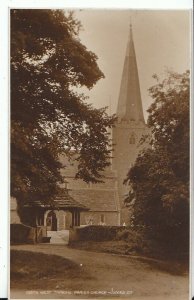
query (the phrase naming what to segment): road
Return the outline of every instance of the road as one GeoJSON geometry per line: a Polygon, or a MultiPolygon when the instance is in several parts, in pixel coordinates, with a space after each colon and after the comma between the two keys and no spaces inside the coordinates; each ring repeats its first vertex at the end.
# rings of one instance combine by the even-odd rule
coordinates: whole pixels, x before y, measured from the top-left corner
{"type": "Polygon", "coordinates": [[[98,298],[105,299],[126,298],[130,300],[188,300],[188,289],[189,284],[187,275],[181,276],[177,276],[154,269],[153,269],[146,263],[130,257],[105,253],[90,252],[83,250],[71,249],[64,245],[36,244],[38,245],[26,245],[12,246],[11,249],[26,250],[58,255],[79,263],[86,272],[92,276],[85,282],[81,277],[78,281],[70,278],[64,282],[62,286],[58,286],[56,291],[43,291],[33,291],[11,290],[11,299],[38,299],[79,299],[98,298]],[[64,291],[70,291],[71,295],[67,296],[64,291]],[[77,290],[79,294],[75,294],[77,290]]]}

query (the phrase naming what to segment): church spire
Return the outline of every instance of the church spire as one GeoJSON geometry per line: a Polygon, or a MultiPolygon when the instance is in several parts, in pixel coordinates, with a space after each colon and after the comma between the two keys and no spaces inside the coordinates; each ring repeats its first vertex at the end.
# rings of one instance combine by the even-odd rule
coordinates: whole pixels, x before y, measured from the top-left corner
{"type": "Polygon", "coordinates": [[[130,23],[130,27],[129,40],[127,46],[126,54],[124,64],[121,83],[118,104],[117,111],[117,115],[119,119],[128,121],[132,121],[141,122],[145,123],[142,106],[141,96],[140,89],[138,72],[134,45],[133,38],[132,26],[130,23]]]}
{"type": "Polygon", "coordinates": [[[131,21],[130,24],[130,40],[134,40],[133,39],[132,26],[131,21]]]}

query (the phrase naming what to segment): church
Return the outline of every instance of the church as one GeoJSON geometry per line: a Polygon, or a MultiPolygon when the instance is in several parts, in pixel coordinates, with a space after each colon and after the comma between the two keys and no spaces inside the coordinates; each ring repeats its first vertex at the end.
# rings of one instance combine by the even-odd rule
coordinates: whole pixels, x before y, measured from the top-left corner
{"type": "MultiPolygon", "coordinates": [[[[56,199],[53,207],[49,207],[42,205],[41,201],[27,205],[24,209],[26,210],[24,224],[32,226],[44,226],[50,231],[58,231],[68,229],[74,226],[89,225],[102,225],[119,226],[125,224],[130,224],[130,213],[128,208],[124,204],[124,200],[129,190],[129,186],[122,184],[126,176],[128,171],[134,162],[141,148],[139,144],[141,137],[149,132],[144,119],[142,104],[138,71],[132,29],[132,25],[130,25],[129,40],[128,40],[121,81],[117,110],[117,120],[112,131],[112,137],[114,148],[112,155],[113,157],[110,166],[103,171],[103,183],[92,184],[88,184],[81,180],[75,179],[76,169],[77,171],[76,160],[69,161],[64,157],[60,157],[60,161],[66,166],[61,171],[67,180],[64,184],[64,194],[56,199]],[[34,211],[34,218],[32,212],[32,211],[34,211]]],[[[14,223],[16,219],[14,208],[11,211],[11,222],[14,223]]],[[[12,206],[13,198],[10,202],[12,206]]]]}
{"type": "Polygon", "coordinates": [[[75,200],[88,207],[90,209],[81,213],[80,225],[87,225],[91,224],[96,225],[102,224],[107,225],[117,225],[130,224],[130,214],[129,210],[124,204],[124,200],[129,190],[129,186],[123,184],[130,167],[134,162],[142,146],[138,145],[141,137],[149,132],[144,119],[141,96],[139,78],[132,29],[132,25],[130,25],[129,40],[128,40],[121,81],[117,110],[117,121],[114,128],[112,130],[112,137],[114,148],[111,166],[104,171],[103,175],[105,176],[103,183],[93,184],[87,184],[81,180],[76,180],[74,179],[76,171],[76,163],[65,161],[66,167],[62,171],[67,180],[68,184],[69,193],[75,200]]]}

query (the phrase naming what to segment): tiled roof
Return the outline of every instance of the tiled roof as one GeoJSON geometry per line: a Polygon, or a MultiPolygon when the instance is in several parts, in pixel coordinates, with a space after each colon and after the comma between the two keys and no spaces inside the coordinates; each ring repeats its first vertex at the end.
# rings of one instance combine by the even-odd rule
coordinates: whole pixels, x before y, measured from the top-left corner
{"type": "MultiPolygon", "coordinates": [[[[75,175],[78,171],[78,161],[76,161],[76,154],[73,158],[72,156],[72,160],[68,160],[68,159],[65,155],[61,155],[59,158],[60,161],[63,165],[63,169],[62,167],[61,172],[66,176],[70,176],[75,177],[75,175]]],[[[115,178],[117,176],[116,171],[111,169],[111,166],[109,166],[105,168],[101,173],[103,176],[108,177],[115,178]]],[[[102,179],[103,181],[103,178],[102,179]]]]}
{"type": "MultiPolygon", "coordinates": [[[[70,166],[71,167],[67,166],[69,167],[64,168],[61,170],[62,174],[66,177],[75,177],[75,176],[77,172],[77,171],[76,167],[70,166]]],[[[102,172],[101,171],[102,177],[100,179],[103,181],[107,179],[108,178],[116,178],[117,176],[116,171],[111,170],[107,169],[102,172]]]]}
{"type": "Polygon", "coordinates": [[[69,193],[72,197],[84,205],[85,205],[91,209],[89,210],[96,211],[118,211],[119,209],[119,204],[118,193],[114,190],[86,189],[73,189],[75,190],[70,190],[69,193]]]}
{"type": "Polygon", "coordinates": [[[35,207],[50,208],[54,208],[59,209],[57,208],[74,209],[78,209],[84,211],[90,210],[89,209],[89,207],[87,207],[83,204],[73,199],[73,198],[65,189],[64,192],[59,196],[57,196],[53,203],[49,205],[50,204],[44,204],[40,201],[34,201],[25,205],[25,207],[29,207],[31,206],[35,207]]]}
{"type": "Polygon", "coordinates": [[[89,210],[90,208],[85,205],[82,203],[81,203],[73,198],[69,193],[66,192],[62,195],[57,197],[54,201],[54,205],[58,208],[63,208],[61,207],[70,208],[78,208],[80,210],[89,210]]]}
{"type": "Polygon", "coordinates": [[[77,171],[78,163],[76,160],[76,153],[72,161],[69,161],[66,156],[62,155],[60,158],[61,163],[63,163],[64,167],[61,171],[66,178],[69,182],[70,186],[73,185],[71,190],[69,190],[69,194],[77,201],[83,205],[87,206],[91,211],[97,211],[101,212],[105,211],[109,212],[118,211],[119,209],[119,201],[118,190],[114,189],[115,184],[115,180],[117,180],[117,175],[116,171],[113,171],[110,166],[106,168],[102,173],[104,177],[102,179],[105,183],[94,185],[91,189],[91,185],[87,186],[85,182],[81,180],[76,181],[72,181],[75,177],[77,171]]]}

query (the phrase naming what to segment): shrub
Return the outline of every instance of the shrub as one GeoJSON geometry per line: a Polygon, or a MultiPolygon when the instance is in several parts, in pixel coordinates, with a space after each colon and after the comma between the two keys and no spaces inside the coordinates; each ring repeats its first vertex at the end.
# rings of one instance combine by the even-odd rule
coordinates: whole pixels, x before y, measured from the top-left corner
{"type": "Polygon", "coordinates": [[[146,248],[148,247],[147,242],[144,237],[144,236],[140,230],[139,231],[131,229],[132,228],[127,228],[123,230],[118,232],[116,236],[116,239],[119,240],[123,240],[127,242],[128,246],[128,252],[134,251],[137,252],[141,252],[139,253],[145,252],[146,248]]]}

